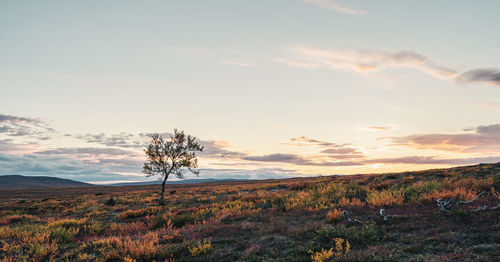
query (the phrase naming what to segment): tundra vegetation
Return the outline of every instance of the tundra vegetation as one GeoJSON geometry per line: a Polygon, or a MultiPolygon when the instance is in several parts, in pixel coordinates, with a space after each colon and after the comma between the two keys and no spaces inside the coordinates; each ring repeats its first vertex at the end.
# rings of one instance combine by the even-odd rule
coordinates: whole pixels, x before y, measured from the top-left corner
{"type": "Polygon", "coordinates": [[[115,188],[98,187],[68,190],[66,195],[49,196],[26,193],[23,199],[8,190],[0,192],[0,260],[5,261],[286,261],[492,261],[500,260],[500,208],[496,208],[500,202],[500,163],[446,169],[373,175],[338,176],[242,182],[211,183],[199,185],[175,185],[168,190],[164,205],[157,204],[160,196],[156,186],[143,186],[115,188]],[[452,199],[456,205],[446,206],[444,212],[437,204],[438,199],[443,203],[452,199]]]}

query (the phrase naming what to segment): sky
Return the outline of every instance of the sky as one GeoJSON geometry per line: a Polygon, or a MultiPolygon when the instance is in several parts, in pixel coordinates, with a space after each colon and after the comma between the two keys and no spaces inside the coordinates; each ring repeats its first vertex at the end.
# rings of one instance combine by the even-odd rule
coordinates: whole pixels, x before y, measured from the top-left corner
{"type": "Polygon", "coordinates": [[[500,2],[495,0],[473,1],[460,0],[426,1],[297,0],[247,1],[125,1],[4,1],[0,1],[0,175],[52,176],[94,183],[105,183],[148,180],[141,171],[145,156],[143,150],[151,133],[159,133],[168,137],[175,127],[194,136],[206,147],[199,156],[200,178],[258,179],[324,175],[395,172],[496,162],[500,161],[500,18],[500,2]]]}

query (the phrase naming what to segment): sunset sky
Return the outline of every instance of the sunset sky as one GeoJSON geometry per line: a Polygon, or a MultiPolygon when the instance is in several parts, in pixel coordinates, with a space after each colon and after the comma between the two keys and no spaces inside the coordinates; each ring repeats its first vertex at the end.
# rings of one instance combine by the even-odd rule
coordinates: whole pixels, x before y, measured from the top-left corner
{"type": "Polygon", "coordinates": [[[97,183],[147,180],[141,172],[145,157],[142,151],[151,133],[167,134],[177,128],[197,137],[207,149],[199,158],[200,178],[249,178],[256,179],[339,174],[374,173],[447,167],[500,161],[500,1],[368,1],[328,0],[216,1],[13,1],[0,1],[0,175],[45,175],[97,183]]]}

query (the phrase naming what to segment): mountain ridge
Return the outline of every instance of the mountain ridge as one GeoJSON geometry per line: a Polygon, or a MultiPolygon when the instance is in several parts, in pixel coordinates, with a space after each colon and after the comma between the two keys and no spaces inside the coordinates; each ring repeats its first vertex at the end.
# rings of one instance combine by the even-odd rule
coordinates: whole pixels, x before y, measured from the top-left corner
{"type": "Polygon", "coordinates": [[[50,188],[59,188],[82,187],[87,187],[98,186],[92,184],[66,179],[54,177],[42,176],[34,176],[12,175],[0,175],[0,189],[27,189],[50,188]]]}

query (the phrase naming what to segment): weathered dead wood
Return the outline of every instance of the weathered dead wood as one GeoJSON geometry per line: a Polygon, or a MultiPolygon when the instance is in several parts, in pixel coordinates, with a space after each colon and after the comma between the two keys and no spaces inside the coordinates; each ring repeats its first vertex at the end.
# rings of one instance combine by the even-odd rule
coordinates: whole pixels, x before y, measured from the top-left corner
{"type": "Polygon", "coordinates": [[[342,210],[342,215],[344,219],[345,219],[349,222],[354,223],[358,223],[363,224],[363,222],[357,219],[352,219],[349,214],[349,212],[344,210],[343,212],[342,210]]]}
{"type": "Polygon", "coordinates": [[[486,210],[492,210],[500,208],[500,204],[497,204],[499,205],[490,208],[486,205],[480,207],[473,210],[472,211],[474,212],[486,210]]]}
{"type": "Polygon", "coordinates": [[[476,200],[487,191],[482,191],[484,192],[479,193],[477,196],[470,200],[466,201],[458,201],[457,204],[464,204],[471,203],[476,200]]]}
{"type": "Polygon", "coordinates": [[[489,206],[485,205],[483,206],[482,206],[471,211],[473,211],[474,212],[486,210],[489,208],[487,207],[489,206]]]}
{"type": "MultiPolygon", "coordinates": [[[[471,203],[475,201],[487,191],[483,191],[474,197],[473,199],[465,201],[461,201],[454,198],[444,199],[440,198],[436,200],[437,204],[441,211],[449,213],[452,208],[459,205],[460,204],[467,204],[471,203]]],[[[496,209],[500,207],[500,204],[496,206],[491,208],[490,208],[486,205],[483,206],[472,210],[474,212],[491,209],[496,209]]]]}
{"type": "Polygon", "coordinates": [[[385,221],[389,220],[387,219],[393,217],[398,217],[395,215],[388,215],[385,213],[385,209],[383,208],[381,208],[379,212],[380,216],[383,217],[384,221],[385,221]]]}

